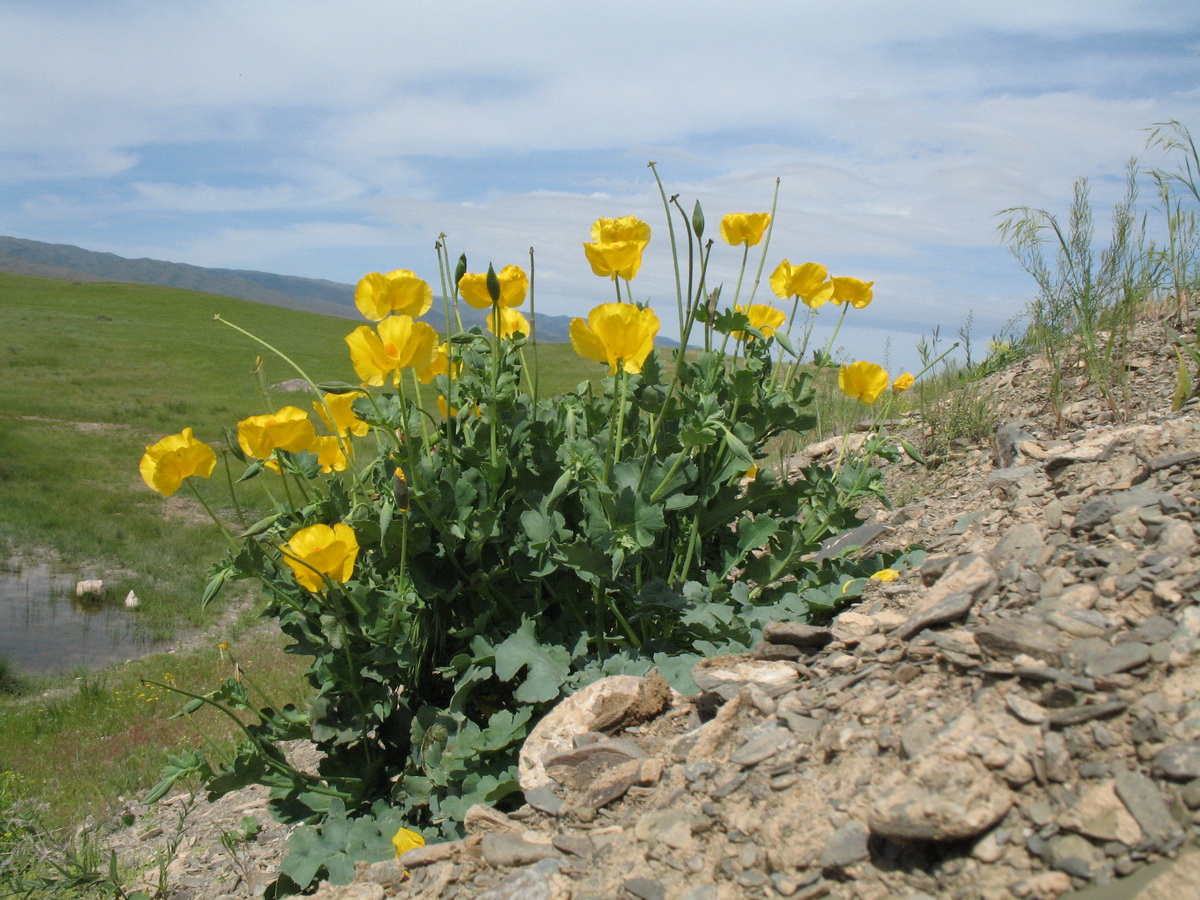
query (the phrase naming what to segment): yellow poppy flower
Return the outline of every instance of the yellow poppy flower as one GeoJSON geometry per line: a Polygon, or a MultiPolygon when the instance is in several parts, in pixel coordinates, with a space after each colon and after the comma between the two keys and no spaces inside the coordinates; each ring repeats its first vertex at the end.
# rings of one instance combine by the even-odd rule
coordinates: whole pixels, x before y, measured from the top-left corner
{"type": "Polygon", "coordinates": [[[832,279],[833,285],[833,295],[829,298],[836,306],[848,302],[855,308],[859,309],[864,308],[871,303],[873,296],[873,282],[865,282],[860,279],[849,277],[836,277],[832,279]]]}
{"type": "Polygon", "coordinates": [[[327,393],[323,395],[323,402],[314,401],[313,406],[326,428],[343,437],[350,434],[361,437],[368,433],[370,427],[353,412],[352,405],[358,395],[354,393],[335,394],[327,393]],[[332,413],[332,422],[329,418],[332,413]]]}
{"type": "Polygon", "coordinates": [[[885,568],[871,575],[870,579],[885,583],[895,581],[900,575],[900,571],[890,568],[885,568]]]}
{"type": "Polygon", "coordinates": [[[795,267],[785,258],[770,276],[770,284],[773,292],[782,299],[799,296],[806,305],[813,309],[818,308],[833,297],[834,285],[829,279],[827,267],[811,261],[795,267]]]}
{"type": "Polygon", "coordinates": [[[420,369],[431,365],[437,343],[437,331],[427,323],[415,322],[408,315],[393,315],[380,322],[374,332],[367,326],[361,326],[345,338],[350,350],[352,365],[364,384],[379,386],[384,384],[390,373],[398,384],[400,368],[409,367],[420,369]]]}
{"type": "Polygon", "coordinates": [[[292,452],[306,451],[316,439],[315,430],[305,411],[295,406],[286,406],[272,414],[249,417],[238,422],[238,443],[246,455],[256,459],[267,459],[276,449],[292,452]]]}
{"type": "Polygon", "coordinates": [[[463,367],[461,361],[456,361],[452,371],[449,362],[449,342],[444,342],[434,349],[432,360],[428,366],[416,368],[416,373],[419,381],[423,384],[430,384],[437,375],[447,375],[452,378],[457,377],[463,367]]]}
{"type": "MultiPolygon", "coordinates": [[[[499,304],[504,307],[514,308],[524,303],[528,290],[528,277],[519,266],[509,265],[497,273],[500,289],[499,304]]],[[[460,279],[458,285],[463,300],[475,309],[486,309],[492,307],[492,300],[487,287],[487,273],[466,273],[460,279]]]]}
{"type": "MultiPolygon", "coordinates": [[[[745,313],[749,319],[750,325],[761,331],[765,337],[770,338],[774,332],[786,319],[786,315],[783,311],[769,305],[761,304],[752,304],[746,307],[736,303],[733,310],[745,313]]],[[[743,331],[735,331],[731,333],[735,340],[753,339],[753,335],[743,331]]]]}
{"type": "Polygon", "coordinates": [[[194,438],[192,428],[184,428],[181,433],[165,437],[146,447],[139,466],[140,473],[147,486],[165,496],[171,496],[178,490],[184,479],[196,475],[209,478],[216,462],[216,454],[209,445],[194,438]]]}
{"type": "Polygon", "coordinates": [[[893,381],[892,390],[898,393],[908,390],[913,384],[915,379],[911,373],[905,372],[900,375],[893,381]]]}
{"type": "Polygon", "coordinates": [[[593,223],[591,230],[592,241],[584,244],[585,254],[594,273],[598,276],[620,277],[630,281],[636,276],[640,268],[643,252],[650,240],[651,232],[649,225],[633,216],[616,218],[600,218],[593,223]]]}
{"type": "Polygon", "coordinates": [[[408,851],[416,848],[425,846],[425,841],[422,835],[418,833],[405,828],[400,828],[392,838],[392,842],[396,851],[396,858],[398,858],[408,851]]]}
{"type": "Polygon", "coordinates": [[[338,437],[334,435],[318,436],[309,450],[318,456],[318,463],[322,472],[326,474],[343,471],[348,467],[348,460],[346,455],[343,451],[338,437]]]}
{"type": "Polygon", "coordinates": [[[372,272],[359,280],[355,292],[355,304],[364,317],[373,321],[380,321],[390,314],[401,314],[418,318],[431,308],[433,296],[430,285],[410,270],[399,269],[385,274],[372,272]]]}
{"type": "Polygon", "coordinates": [[[627,373],[639,373],[653,346],[653,341],[660,324],[657,316],[650,308],[640,309],[628,303],[605,303],[594,308],[586,321],[581,318],[573,319],[569,329],[571,344],[579,355],[608,365],[610,374],[615,373],[619,362],[627,373]]]}
{"type": "Polygon", "coordinates": [[[848,397],[858,399],[860,403],[867,405],[873,404],[888,385],[888,373],[879,365],[865,361],[860,361],[852,364],[842,366],[839,372],[839,387],[848,397]]]}
{"type": "Polygon", "coordinates": [[[312,592],[320,591],[324,585],[323,576],[342,583],[347,582],[352,575],[359,548],[355,533],[351,527],[343,523],[338,523],[331,527],[323,524],[312,525],[298,531],[282,548],[284,561],[292,570],[297,582],[306,589],[312,592]]]}
{"type": "Polygon", "coordinates": [[[770,213],[733,213],[723,216],[720,225],[721,237],[729,244],[734,246],[743,244],[748,247],[758,244],[762,239],[771,219],[770,213]]]}
{"type": "MultiPolygon", "coordinates": [[[[527,336],[530,334],[530,324],[527,318],[517,310],[501,307],[499,311],[500,315],[500,329],[499,336],[503,338],[511,338],[515,333],[519,332],[527,336]]],[[[493,335],[497,333],[494,313],[488,313],[487,318],[487,328],[493,335]]]]}

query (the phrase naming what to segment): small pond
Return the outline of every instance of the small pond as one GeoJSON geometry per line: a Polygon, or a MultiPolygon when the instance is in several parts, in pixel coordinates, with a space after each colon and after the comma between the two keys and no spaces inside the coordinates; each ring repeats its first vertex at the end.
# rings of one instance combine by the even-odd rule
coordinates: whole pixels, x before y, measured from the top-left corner
{"type": "Polygon", "coordinates": [[[154,646],[137,632],[137,615],[124,608],[123,597],[107,597],[103,602],[80,600],[75,597],[75,586],[80,576],[62,565],[42,560],[34,561],[0,557],[0,656],[19,674],[52,674],[85,668],[94,669],[144,654],[154,646]]]}

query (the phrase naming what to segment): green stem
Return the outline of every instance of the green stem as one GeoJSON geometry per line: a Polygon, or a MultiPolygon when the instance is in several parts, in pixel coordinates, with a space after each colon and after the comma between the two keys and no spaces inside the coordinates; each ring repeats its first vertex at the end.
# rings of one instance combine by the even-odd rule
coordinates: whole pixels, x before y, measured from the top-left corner
{"type": "MultiPolygon", "coordinates": [[[[656,167],[656,162],[652,161],[647,164],[652,171],[661,196],[666,213],[674,270],[677,295],[677,307],[679,318],[680,335],[684,335],[684,321],[685,317],[682,287],[678,261],[678,256],[675,232],[671,218],[668,198],[656,167]]],[[[689,225],[689,275],[690,277],[691,252],[692,250],[689,225]]],[[[683,348],[686,353],[686,342],[683,342],[683,348]]],[[[691,292],[689,283],[688,297],[691,292]]],[[[687,219],[684,214],[685,224],[687,219]]]]}
{"type": "Polygon", "coordinates": [[[763,269],[775,222],[778,198],[780,187],[780,179],[777,176],[771,211],[771,215],[763,245],[762,252],[748,304],[752,303],[761,279],[763,269]]]}

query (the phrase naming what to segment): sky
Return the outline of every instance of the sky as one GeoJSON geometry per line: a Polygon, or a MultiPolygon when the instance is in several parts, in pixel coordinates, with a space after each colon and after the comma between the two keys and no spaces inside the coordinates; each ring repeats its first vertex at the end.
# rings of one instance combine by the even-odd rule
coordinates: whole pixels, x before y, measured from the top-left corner
{"type": "MultiPolygon", "coordinates": [[[[675,333],[675,286],[665,212],[649,161],[687,210],[700,201],[715,242],[709,278],[733,294],[743,254],[716,235],[722,214],[770,210],[778,179],[775,221],[755,302],[775,302],[766,279],[780,260],[823,263],[832,272],[875,282],[873,304],[851,313],[836,340],[843,357],[912,368],[921,337],[948,345],[969,321],[977,349],[1020,315],[1035,289],[997,234],[998,211],[1023,205],[1065,215],[1076,178],[1089,178],[1100,237],[1133,155],[1146,167],[1174,162],[1146,145],[1149,126],[1174,119],[1200,131],[1200,4],[1190,0],[1010,0],[1000,3],[924,0],[806,0],[543,2],[355,2],[0,0],[0,234],[138,257],[354,282],[366,272],[410,268],[439,288],[434,243],[443,232],[453,257],[466,252],[471,272],[534,260],[539,311],[576,316],[613,297],[612,285],[592,274],[581,247],[595,218],[637,215],[654,233],[632,293],[658,310],[665,334],[675,333]]],[[[829,306],[817,315],[816,343],[827,339],[837,315],[829,306]]],[[[762,247],[752,250],[740,302],[747,301],[762,247]]]]}

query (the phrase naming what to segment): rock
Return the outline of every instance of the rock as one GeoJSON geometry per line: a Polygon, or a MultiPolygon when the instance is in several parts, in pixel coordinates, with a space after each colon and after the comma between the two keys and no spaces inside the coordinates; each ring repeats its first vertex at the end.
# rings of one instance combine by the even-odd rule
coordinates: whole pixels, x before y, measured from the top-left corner
{"type": "Polygon", "coordinates": [[[776,695],[791,688],[800,678],[794,665],[784,662],[747,659],[743,657],[716,657],[699,663],[692,669],[692,678],[701,690],[716,693],[728,701],[746,685],[757,685],[769,695],[776,695]]]}
{"type": "Polygon", "coordinates": [[[75,594],[77,598],[89,600],[101,600],[105,595],[105,588],[102,580],[80,580],[75,587],[75,594]]]}
{"type": "Polygon", "coordinates": [[[124,606],[129,609],[136,609],[140,607],[140,600],[134,591],[130,589],[124,601],[124,606]]]}
{"type": "Polygon", "coordinates": [[[1137,846],[1144,836],[1141,828],[1117,795],[1114,781],[1107,780],[1085,791],[1078,804],[1058,818],[1062,827],[1099,841],[1117,841],[1129,847],[1137,846]]]}
{"type": "Polygon", "coordinates": [[[563,700],[541,719],[526,738],[519,755],[519,782],[522,790],[530,790],[549,782],[542,760],[547,754],[572,750],[574,736],[590,731],[597,716],[606,706],[607,697],[617,694],[632,698],[637,696],[643,680],[635,676],[617,675],[600,679],[577,693],[563,700]]]}
{"type": "Polygon", "coordinates": [[[957,840],[972,837],[990,828],[1006,814],[1014,801],[1010,790],[977,761],[931,756],[919,760],[911,772],[897,772],[884,781],[869,800],[869,826],[872,832],[894,840],[925,840],[934,841],[957,840]]]}
{"type": "Polygon", "coordinates": [[[625,880],[622,885],[625,890],[640,900],[666,900],[666,890],[660,881],[644,878],[631,878],[625,880]]]}
{"type": "Polygon", "coordinates": [[[1147,663],[1150,658],[1150,648],[1145,644],[1134,641],[1126,641],[1090,658],[1085,667],[1085,672],[1089,677],[1098,678],[1117,674],[1147,663]]]}
{"type": "Polygon", "coordinates": [[[1034,658],[1054,666],[1059,665],[1061,648],[1057,630],[1040,620],[1032,617],[1018,617],[989,623],[976,631],[976,641],[984,652],[995,658],[1015,658],[1022,655],[1034,658]]]}
{"type": "Polygon", "coordinates": [[[1166,746],[1154,757],[1152,771],[1156,777],[1169,779],[1175,781],[1186,781],[1200,777],[1200,740],[1186,743],[1177,743],[1166,746]]]}
{"type": "Polygon", "coordinates": [[[557,857],[558,853],[550,843],[534,843],[517,834],[497,832],[483,835],[480,845],[484,859],[492,867],[509,868],[529,865],[543,859],[557,857]]]}
{"type": "Polygon", "coordinates": [[[1124,770],[1115,774],[1115,787],[1117,795],[1138,823],[1145,835],[1144,844],[1154,848],[1160,848],[1178,834],[1179,828],[1153,781],[1138,772],[1124,770]]]}
{"type": "Polygon", "coordinates": [[[797,622],[775,622],[764,625],[763,636],[765,641],[776,644],[788,645],[803,649],[818,650],[832,641],[833,637],[830,629],[797,622]]]}
{"type": "Polygon", "coordinates": [[[964,615],[978,599],[990,593],[997,584],[997,573],[982,555],[969,555],[951,563],[935,583],[916,604],[908,620],[893,633],[903,641],[927,627],[954,620],[964,615]]]}
{"type": "Polygon", "coordinates": [[[868,845],[869,831],[865,826],[851,819],[840,827],[827,839],[819,861],[822,868],[842,868],[869,857],[868,845]]]}

